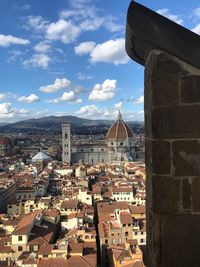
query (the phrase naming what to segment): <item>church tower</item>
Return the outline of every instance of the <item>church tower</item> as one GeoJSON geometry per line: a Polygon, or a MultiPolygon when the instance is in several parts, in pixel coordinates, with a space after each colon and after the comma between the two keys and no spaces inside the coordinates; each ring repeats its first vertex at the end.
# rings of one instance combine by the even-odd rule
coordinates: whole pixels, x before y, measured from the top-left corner
{"type": "Polygon", "coordinates": [[[70,124],[62,124],[62,162],[66,162],[71,163],[71,135],[70,124]]]}

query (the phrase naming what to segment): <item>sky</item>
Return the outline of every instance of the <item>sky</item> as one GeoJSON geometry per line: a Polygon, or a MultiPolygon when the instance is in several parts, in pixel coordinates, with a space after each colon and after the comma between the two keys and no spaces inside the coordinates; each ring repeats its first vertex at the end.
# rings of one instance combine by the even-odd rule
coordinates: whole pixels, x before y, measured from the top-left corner
{"type": "MultiPolygon", "coordinates": [[[[0,88],[0,122],[13,122],[26,119],[42,117],[52,115],[60,116],[65,115],[73,115],[84,118],[93,119],[115,119],[120,109],[126,121],[143,121],[144,84],[143,86],[144,67],[129,59],[125,51],[125,34],[126,14],[130,1],[126,0],[0,0],[0,73],[1,77],[0,88]]],[[[174,1],[160,0],[149,1],[141,0],[140,3],[193,31],[200,35],[200,5],[199,0],[178,0],[174,1]]]]}

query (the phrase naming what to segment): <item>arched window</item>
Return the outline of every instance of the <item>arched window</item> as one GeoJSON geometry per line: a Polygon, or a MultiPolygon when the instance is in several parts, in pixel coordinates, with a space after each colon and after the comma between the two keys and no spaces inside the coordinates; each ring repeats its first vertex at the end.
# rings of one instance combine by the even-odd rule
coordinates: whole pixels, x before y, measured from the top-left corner
{"type": "Polygon", "coordinates": [[[18,249],[18,251],[23,251],[23,250],[22,246],[19,246],[18,249]]]}
{"type": "Polygon", "coordinates": [[[125,232],[125,236],[128,237],[128,232],[125,232]]]}

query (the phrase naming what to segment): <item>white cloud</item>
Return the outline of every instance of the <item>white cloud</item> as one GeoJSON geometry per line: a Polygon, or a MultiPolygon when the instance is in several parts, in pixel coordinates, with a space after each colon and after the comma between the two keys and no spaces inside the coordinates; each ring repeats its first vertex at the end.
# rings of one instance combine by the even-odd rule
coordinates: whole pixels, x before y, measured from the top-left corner
{"type": "Polygon", "coordinates": [[[5,100],[3,99],[7,98],[8,95],[5,93],[0,93],[0,100],[5,100]]]}
{"type": "Polygon", "coordinates": [[[104,24],[105,20],[105,18],[101,17],[95,17],[97,18],[87,19],[82,22],[81,21],[80,28],[84,31],[94,31],[98,29],[104,24]]]}
{"type": "Polygon", "coordinates": [[[39,97],[35,94],[31,94],[28,96],[22,96],[18,98],[19,103],[20,102],[29,103],[38,102],[39,101],[39,97]]]}
{"type": "Polygon", "coordinates": [[[89,100],[104,101],[111,99],[115,96],[116,88],[117,81],[115,80],[111,80],[107,79],[101,84],[95,84],[95,85],[91,92],[89,96],[89,100]]]}
{"type": "Polygon", "coordinates": [[[77,94],[77,95],[85,92],[85,90],[83,86],[75,86],[73,90],[74,90],[75,94],[77,94]]]}
{"type": "Polygon", "coordinates": [[[24,109],[17,109],[13,107],[12,107],[11,103],[3,103],[1,104],[0,105],[0,121],[4,121],[5,119],[7,120],[11,119],[15,118],[14,119],[18,117],[18,118],[21,117],[25,116],[30,112],[24,109]]]}
{"type": "Polygon", "coordinates": [[[183,19],[178,15],[171,14],[168,8],[165,8],[157,10],[157,14],[158,13],[163,16],[164,16],[169,19],[177,23],[182,25],[183,23],[183,19]]]}
{"type": "Polygon", "coordinates": [[[80,110],[79,109],[76,113],[75,111],[75,115],[77,115],[83,117],[90,118],[91,116],[91,118],[95,117],[95,118],[99,116],[97,115],[101,115],[101,112],[99,108],[95,105],[88,105],[81,107],[80,110]]]}
{"type": "Polygon", "coordinates": [[[144,102],[144,96],[140,96],[139,98],[133,101],[135,104],[143,104],[144,102]]]}
{"type": "Polygon", "coordinates": [[[48,21],[44,20],[42,16],[28,16],[27,19],[27,26],[24,26],[24,28],[31,30],[33,30],[39,32],[44,32],[46,30],[49,23],[48,21]]]}
{"type": "Polygon", "coordinates": [[[61,19],[54,23],[49,24],[47,29],[46,34],[47,39],[56,41],[59,40],[66,44],[70,43],[76,40],[76,39],[80,34],[80,28],[68,21],[61,19]]]}
{"type": "Polygon", "coordinates": [[[192,30],[194,33],[199,34],[200,34],[200,23],[196,25],[192,30]]]}
{"type": "Polygon", "coordinates": [[[20,45],[26,45],[30,43],[30,41],[26,39],[20,38],[10,35],[8,35],[0,34],[0,46],[4,47],[8,47],[13,44],[20,45]]]}
{"type": "Polygon", "coordinates": [[[74,91],[69,91],[71,92],[64,92],[62,96],[55,99],[51,99],[46,101],[48,103],[53,103],[57,104],[63,102],[79,103],[83,102],[82,101],[79,97],[78,99],[74,91]]]}
{"type": "Polygon", "coordinates": [[[122,101],[119,102],[114,105],[114,108],[120,111],[122,110],[122,101]]]}
{"type": "Polygon", "coordinates": [[[79,80],[89,80],[93,78],[93,76],[84,74],[85,73],[80,72],[78,73],[76,74],[78,75],[76,75],[79,80]]]}
{"type": "Polygon", "coordinates": [[[94,48],[96,44],[96,43],[92,41],[87,41],[89,42],[84,42],[79,44],[79,45],[74,48],[75,54],[80,55],[87,54],[91,52],[94,48]]]}
{"type": "Polygon", "coordinates": [[[195,16],[200,17],[200,7],[196,8],[193,12],[195,16]]]}
{"type": "Polygon", "coordinates": [[[126,64],[129,60],[129,59],[125,51],[125,40],[123,39],[116,39],[114,40],[110,40],[100,44],[96,45],[90,54],[91,58],[91,62],[99,62],[112,63],[116,65],[121,64],[126,64]]]}
{"type": "Polygon", "coordinates": [[[52,60],[48,55],[41,53],[42,54],[35,53],[37,54],[33,54],[31,58],[24,61],[23,64],[24,66],[38,68],[47,69],[49,65],[49,64],[52,60]]]}
{"type": "Polygon", "coordinates": [[[45,41],[43,41],[41,42],[36,45],[35,44],[34,50],[38,53],[44,53],[48,52],[51,46],[45,41]]]}
{"type": "Polygon", "coordinates": [[[40,87],[40,91],[47,93],[53,93],[58,91],[62,89],[68,88],[71,84],[71,82],[65,78],[59,79],[58,77],[53,84],[45,85],[47,86],[42,86],[40,87]]]}
{"type": "Polygon", "coordinates": [[[88,105],[82,106],[79,110],[75,112],[75,115],[85,118],[96,119],[109,119],[107,120],[115,119],[113,120],[117,119],[119,111],[119,106],[121,111],[122,109],[122,103],[120,102],[118,103],[117,103],[113,106],[109,108],[105,107],[100,107],[93,104],[92,105],[88,105]]]}

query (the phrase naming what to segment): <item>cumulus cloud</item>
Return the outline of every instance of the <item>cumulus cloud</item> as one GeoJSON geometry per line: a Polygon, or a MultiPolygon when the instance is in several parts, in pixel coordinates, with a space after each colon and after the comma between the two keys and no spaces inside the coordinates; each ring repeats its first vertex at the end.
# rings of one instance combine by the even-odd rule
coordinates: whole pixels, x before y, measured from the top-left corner
{"type": "Polygon", "coordinates": [[[94,63],[99,62],[112,63],[116,65],[122,64],[126,64],[129,60],[129,59],[125,51],[125,41],[123,38],[119,38],[121,39],[109,40],[103,43],[95,45],[95,43],[93,42],[87,42],[83,43],[76,47],[75,48],[75,54],[80,55],[88,53],[90,54],[90,61],[94,63]]]}
{"type": "Polygon", "coordinates": [[[120,111],[122,110],[122,101],[119,102],[114,105],[114,108],[120,111]]]}
{"type": "Polygon", "coordinates": [[[192,30],[194,33],[199,34],[200,34],[200,23],[196,25],[192,30]]]}
{"type": "Polygon", "coordinates": [[[26,39],[20,38],[10,35],[8,35],[0,34],[0,46],[4,47],[8,47],[13,44],[20,45],[26,45],[30,44],[30,41],[26,39]]]}
{"type": "Polygon", "coordinates": [[[79,44],[79,45],[74,48],[75,54],[80,55],[82,55],[90,53],[94,48],[96,44],[96,43],[92,41],[87,41],[89,42],[84,42],[79,44]]]}
{"type": "Polygon", "coordinates": [[[136,104],[143,104],[144,102],[144,96],[140,96],[139,98],[134,100],[133,102],[136,104]]]}
{"type": "Polygon", "coordinates": [[[39,97],[35,94],[31,94],[28,96],[22,96],[18,98],[19,103],[20,102],[29,103],[38,102],[39,101],[39,97]]]}
{"type": "Polygon", "coordinates": [[[9,96],[5,93],[0,93],[0,100],[3,100],[9,96]]]}
{"type": "Polygon", "coordinates": [[[35,44],[34,50],[38,53],[45,53],[49,51],[50,47],[51,47],[49,43],[45,41],[41,41],[43,42],[39,42],[36,46],[35,44]]]}
{"type": "Polygon", "coordinates": [[[63,102],[79,103],[83,102],[82,101],[79,97],[78,99],[74,91],[69,91],[71,92],[64,92],[62,96],[55,99],[51,99],[46,101],[49,103],[53,103],[57,104],[63,102]]]}
{"type": "Polygon", "coordinates": [[[61,19],[54,23],[49,24],[47,29],[46,34],[47,39],[56,41],[59,40],[66,44],[67,44],[76,40],[76,39],[80,34],[80,28],[75,25],[69,21],[68,21],[61,19]]]}
{"type": "Polygon", "coordinates": [[[49,65],[52,60],[49,56],[43,53],[35,53],[37,54],[33,54],[31,58],[24,61],[23,64],[23,65],[27,67],[31,67],[38,68],[47,69],[49,65]]]}
{"type": "Polygon", "coordinates": [[[47,28],[49,23],[46,19],[45,21],[42,16],[29,16],[25,19],[27,20],[27,25],[23,27],[29,30],[33,30],[39,32],[44,32],[47,28]]]}
{"type": "Polygon", "coordinates": [[[59,91],[59,90],[68,88],[71,84],[71,81],[67,80],[69,79],[63,78],[61,79],[57,78],[53,84],[45,85],[47,86],[42,86],[40,87],[40,91],[47,93],[53,93],[59,91]]]}
{"type": "Polygon", "coordinates": [[[0,105],[0,121],[4,121],[5,119],[7,120],[19,117],[23,117],[27,115],[30,112],[24,109],[17,109],[13,107],[12,107],[11,103],[3,103],[1,104],[0,105]]]}
{"type": "Polygon", "coordinates": [[[111,99],[115,96],[116,88],[117,81],[115,80],[106,79],[102,84],[95,84],[89,96],[89,100],[101,101],[105,101],[111,99]]]}
{"type": "Polygon", "coordinates": [[[168,8],[165,8],[157,10],[157,14],[158,13],[163,16],[164,16],[169,19],[181,25],[183,24],[183,20],[179,15],[171,14],[168,8]]]}
{"type": "Polygon", "coordinates": [[[82,106],[79,110],[75,112],[75,115],[85,118],[98,119],[116,119],[118,115],[119,111],[119,107],[121,111],[122,109],[122,103],[121,102],[117,103],[113,106],[109,108],[105,107],[100,107],[93,104],[92,105],[88,105],[82,106]]]}

